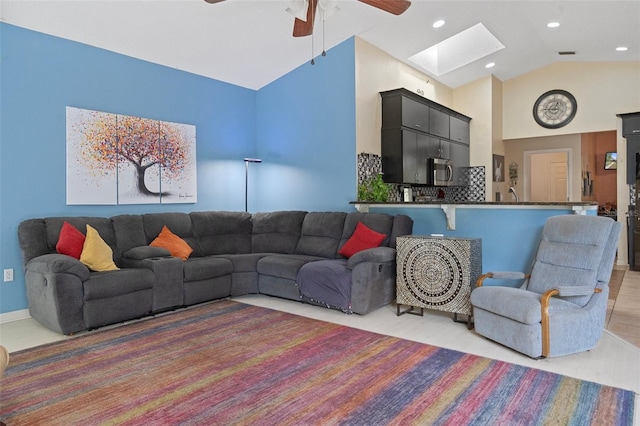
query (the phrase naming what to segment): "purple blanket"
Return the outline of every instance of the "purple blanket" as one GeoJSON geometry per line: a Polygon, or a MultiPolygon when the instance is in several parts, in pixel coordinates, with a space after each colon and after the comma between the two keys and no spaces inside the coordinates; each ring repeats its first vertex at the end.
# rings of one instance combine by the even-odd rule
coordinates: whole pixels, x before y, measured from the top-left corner
{"type": "Polygon", "coordinates": [[[351,313],[351,270],[346,268],[347,259],[335,259],[310,262],[302,266],[298,273],[297,280],[300,292],[303,297],[319,303],[351,313]]]}

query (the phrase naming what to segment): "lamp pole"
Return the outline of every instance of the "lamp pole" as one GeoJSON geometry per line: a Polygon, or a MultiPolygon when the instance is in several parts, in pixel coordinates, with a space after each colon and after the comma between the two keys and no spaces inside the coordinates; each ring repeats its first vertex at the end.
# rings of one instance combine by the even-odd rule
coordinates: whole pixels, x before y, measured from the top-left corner
{"type": "Polygon", "coordinates": [[[248,212],[248,169],[249,163],[261,163],[262,161],[261,159],[255,158],[244,158],[245,166],[245,212],[248,212]]]}

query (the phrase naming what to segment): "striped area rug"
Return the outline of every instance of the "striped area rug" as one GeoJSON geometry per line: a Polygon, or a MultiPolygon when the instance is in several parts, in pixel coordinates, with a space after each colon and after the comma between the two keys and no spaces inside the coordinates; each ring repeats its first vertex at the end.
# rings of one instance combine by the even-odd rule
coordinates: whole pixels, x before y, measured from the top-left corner
{"type": "Polygon", "coordinates": [[[9,425],[95,425],[99,424],[158,425],[184,424],[203,425],[475,425],[627,425],[632,424],[634,396],[632,392],[472,355],[226,300],[107,330],[90,333],[64,341],[14,353],[0,389],[0,419],[9,425]]]}

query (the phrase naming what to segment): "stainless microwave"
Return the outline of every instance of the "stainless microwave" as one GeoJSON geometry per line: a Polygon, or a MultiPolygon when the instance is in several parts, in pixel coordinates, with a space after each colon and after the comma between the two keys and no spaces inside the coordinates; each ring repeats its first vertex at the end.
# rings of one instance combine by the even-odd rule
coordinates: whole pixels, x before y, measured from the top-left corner
{"type": "Polygon", "coordinates": [[[453,166],[450,160],[442,158],[436,158],[432,157],[427,159],[427,184],[435,186],[448,186],[453,184],[453,166]]]}

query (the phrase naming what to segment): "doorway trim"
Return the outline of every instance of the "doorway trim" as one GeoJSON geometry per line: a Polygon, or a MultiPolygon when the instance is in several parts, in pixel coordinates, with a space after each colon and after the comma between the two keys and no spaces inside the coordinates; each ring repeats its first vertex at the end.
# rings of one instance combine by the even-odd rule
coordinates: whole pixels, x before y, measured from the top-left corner
{"type": "Polygon", "coordinates": [[[523,171],[524,201],[530,201],[530,158],[532,154],[539,154],[563,152],[567,152],[567,186],[568,202],[574,202],[573,185],[573,150],[570,148],[560,148],[554,149],[531,150],[523,152],[523,171]]]}

